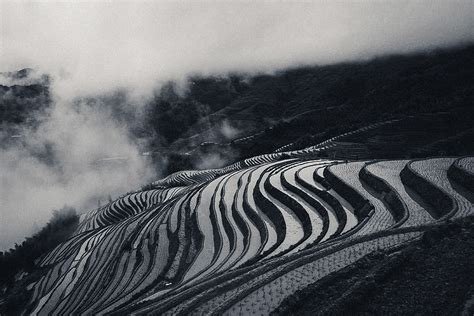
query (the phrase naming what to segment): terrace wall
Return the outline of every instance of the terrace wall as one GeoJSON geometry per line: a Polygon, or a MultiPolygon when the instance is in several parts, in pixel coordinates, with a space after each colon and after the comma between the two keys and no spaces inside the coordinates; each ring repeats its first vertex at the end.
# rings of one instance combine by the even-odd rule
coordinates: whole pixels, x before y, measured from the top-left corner
{"type": "Polygon", "coordinates": [[[439,188],[424,178],[411,168],[412,161],[405,166],[405,168],[401,171],[400,176],[403,184],[409,187],[424,199],[426,203],[430,204],[435,212],[433,216],[437,219],[448,216],[456,210],[456,204],[452,198],[443,190],[439,188]]]}
{"type": "Polygon", "coordinates": [[[372,174],[365,167],[360,170],[359,177],[365,182],[374,190],[382,196],[381,198],[385,203],[388,207],[394,218],[397,223],[397,226],[403,223],[407,219],[409,215],[406,206],[397,192],[384,180],[372,174]]]}

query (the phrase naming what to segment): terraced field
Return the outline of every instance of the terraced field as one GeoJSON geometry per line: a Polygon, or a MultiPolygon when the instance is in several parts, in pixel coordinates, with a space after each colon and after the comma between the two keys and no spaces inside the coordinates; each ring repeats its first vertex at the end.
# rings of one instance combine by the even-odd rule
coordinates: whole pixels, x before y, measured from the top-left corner
{"type": "Polygon", "coordinates": [[[281,152],[248,159],[221,169],[181,172],[155,182],[148,189],[126,195],[81,217],[81,222],[74,236],[43,257],[37,264],[44,272],[38,281],[27,286],[32,296],[26,311],[33,314],[76,314],[80,313],[145,314],[269,314],[286,298],[327,275],[343,268],[375,250],[394,247],[419,237],[429,226],[454,217],[464,217],[474,213],[474,206],[465,195],[472,194],[473,187],[466,186],[472,179],[473,157],[378,161],[339,161],[315,159],[310,154],[314,148],[299,151],[281,152]]]}
{"type": "Polygon", "coordinates": [[[366,165],[366,171],[379,181],[384,181],[386,184],[386,195],[393,191],[394,199],[399,199],[401,207],[400,218],[402,226],[411,226],[429,223],[435,220],[431,214],[427,210],[421,199],[408,187],[403,184],[400,177],[401,172],[409,162],[408,160],[399,160],[395,161],[384,161],[371,163],[366,165]]]}

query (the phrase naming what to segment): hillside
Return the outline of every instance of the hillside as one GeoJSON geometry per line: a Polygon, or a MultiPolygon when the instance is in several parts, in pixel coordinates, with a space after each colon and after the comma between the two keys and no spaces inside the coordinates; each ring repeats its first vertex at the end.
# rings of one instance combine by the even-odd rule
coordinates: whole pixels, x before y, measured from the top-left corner
{"type": "MultiPolygon", "coordinates": [[[[194,78],[184,96],[175,92],[172,83],[162,88],[151,103],[143,126],[133,130],[140,137],[152,139],[146,152],[159,164],[168,159],[168,175],[82,215],[73,233],[53,249],[38,257],[33,268],[17,273],[14,287],[1,286],[0,313],[5,314],[108,314],[225,315],[310,314],[338,314],[350,312],[365,315],[380,311],[397,314],[472,312],[473,283],[471,270],[474,205],[473,88],[472,65],[474,46],[461,48],[409,56],[393,56],[365,62],[301,68],[270,75],[248,78],[237,74],[224,78],[194,78]],[[416,294],[422,296],[423,307],[417,306],[416,294]]],[[[24,121],[4,122],[11,127],[24,121]]]]}
{"type": "MultiPolygon", "coordinates": [[[[271,152],[288,145],[287,150],[303,148],[351,131],[384,121],[399,120],[398,126],[374,130],[374,134],[384,134],[376,140],[368,139],[362,134],[360,138],[350,140],[354,148],[365,152],[364,158],[398,158],[433,155],[467,155],[474,151],[471,140],[472,134],[473,73],[471,67],[466,67],[474,62],[474,46],[409,55],[388,56],[364,62],[298,68],[269,75],[247,77],[237,74],[226,77],[196,77],[191,79],[189,90],[183,95],[178,94],[173,84],[164,87],[150,104],[149,131],[154,131],[162,137],[153,141],[159,150],[150,149],[154,157],[171,156],[172,163],[167,166],[170,172],[186,169],[217,167],[257,155],[271,152]],[[215,159],[215,164],[201,164],[202,160],[215,159]],[[396,150],[391,149],[391,143],[394,139],[398,141],[396,150]],[[462,144],[462,146],[451,146],[442,142],[462,144]]],[[[354,158],[353,154],[345,155],[346,149],[342,148],[332,153],[339,158],[354,158]]]]}
{"type": "Polygon", "coordinates": [[[376,251],[398,247],[421,237],[424,232],[453,219],[460,219],[473,214],[473,192],[462,184],[474,180],[474,157],[460,158],[436,158],[416,160],[360,161],[348,162],[308,158],[316,149],[297,151],[256,157],[226,168],[198,173],[183,172],[164,179],[151,188],[127,195],[103,208],[82,216],[77,230],[69,240],[41,258],[37,265],[42,273],[31,276],[26,288],[30,294],[27,311],[34,313],[148,313],[196,314],[221,313],[267,314],[276,309],[290,295],[376,251]]]}
{"type": "Polygon", "coordinates": [[[393,314],[395,310],[400,314],[468,315],[474,313],[473,288],[474,281],[471,264],[474,254],[473,216],[464,220],[453,222],[447,225],[436,227],[426,232],[420,240],[392,250],[376,252],[361,259],[346,268],[323,279],[290,296],[280,305],[275,314],[288,315],[300,315],[355,314],[360,315],[393,314]]]}
{"type": "MultiPolygon", "coordinates": [[[[439,155],[469,155],[474,153],[472,142],[474,114],[472,107],[474,74],[470,65],[474,63],[474,45],[409,55],[387,56],[368,61],[290,69],[270,75],[250,76],[238,73],[214,77],[195,76],[189,79],[187,88],[184,92],[172,81],[155,92],[154,97],[144,105],[145,115],[137,117],[131,114],[123,91],[82,101],[89,102],[91,107],[98,106],[110,108],[116,120],[130,127],[136,141],[142,152],[147,154],[165,174],[186,169],[205,169],[219,167],[241,160],[281,149],[289,150],[305,148],[343,134],[383,122],[394,120],[394,126],[380,126],[370,130],[371,134],[359,133],[348,138],[341,137],[327,153],[327,157],[343,159],[374,158],[386,159],[420,157],[439,155]]],[[[40,76],[31,70],[27,69],[15,73],[0,74],[7,77],[14,85],[0,87],[0,124],[4,133],[0,134],[3,145],[21,142],[21,127],[26,124],[34,127],[48,112],[51,102],[49,95],[49,78],[45,75],[40,76]]],[[[37,153],[46,156],[51,153],[37,153]]]]}

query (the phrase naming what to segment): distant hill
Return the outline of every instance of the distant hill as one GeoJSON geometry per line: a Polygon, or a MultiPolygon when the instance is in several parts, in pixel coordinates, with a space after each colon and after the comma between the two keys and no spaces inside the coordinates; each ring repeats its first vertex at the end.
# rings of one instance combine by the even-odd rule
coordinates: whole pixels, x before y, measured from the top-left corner
{"type": "MultiPolygon", "coordinates": [[[[265,75],[248,78],[236,75],[225,78],[192,78],[189,92],[183,97],[179,97],[170,85],[163,89],[151,105],[150,124],[162,138],[158,141],[159,147],[181,156],[182,165],[170,166],[170,171],[197,166],[202,156],[219,155],[222,159],[221,164],[228,163],[272,151],[291,143],[293,149],[306,147],[332,137],[376,123],[396,119],[401,120],[400,124],[411,125],[410,130],[398,128],[391,133],[390,128],[379,131],[388,138],[409,141],[416,140],[416,146],[398,146],[396,150],[378,150],[374,157],[411,157],[436,154],[461,155],[474,153],[474,148],[469,139],[472,134],[474,83],[473,65],[474,60],[474,45],[465,47],[408,55],[382,57],[369,61],[310,67],[289,70],[272,75],[265,75]],[[225,126],[233,127],[237,136],[229,139],[223,132],[225,126]],[[466,146],[449,146],[450,141],[461,143],[466,146]],[[183,153],[192,153],[191,157],[183,153]]],[[[369,149],[369,157],[374,154],[362,136],[356,141],[369,149]]],[[[377,130],[372,130],[372,135],[377,134],[377,130]]],[[[337,156],[343,158],[340,151],[337,156]]]]}
{"type": "Polygon", "coordinates": [[[15,72],[8,72],[0,73],[0,129],[3,133],[0,133],[0,140],[3,145],[7,145],[12,141],[11,136],[18,135],[20,130],[25,127],[32,127],[37,126],[39,118],[44,111],[49,108],[51,103],[49,87],[49,79],[47,75],[37,75],[34,70],[26,68],[15,72]]]}
{"type": "MultiPolygon", "coordinates": [[[[146,139],[150,146],[144,149],[162,169],[164,160],[169,161],[164,172],[169,173],[185,169],[217,167],[257,155],[271,152],[285,146],[292,149],[303,148],[376,123],[398,119],[397,127],[410,125],[410,129],[383,127],[371,130],[371,135],[358,134],[358,139],[352,138],[353,148],[359,148],[362,157],[387,158],[420,157],[432,155],[461,155],[474,154],[471,138],[474,118],[473,101],[474,91],[473,80],[474,45],[408,55],[385,56],[369,61],[291,69],[274,74],[249,77],[239,74],[220,77],[194,77],[189,80],[189,89],[181,96],[172,82],[163,86],[146,108],[143,122],[129,122],[136,139],[146,139]],[[402,140],[394,148],[389,140],[402,140]]],[[[15,134],[16,126],[23,124],[34,124],[38,113],[48,107],[50,102],[47,76],[37,76],[30,68],[16,72],[0,74],[14,85],[0,87],[0,125],[11,135],[15,134]]],[[[122,122],[128,118],[114,103],[124,102],[120,92],[101,101],[111,106],[113,111],[122,122]]],[[[347,144],[338,144],[326,154],[331,157],[345,158],[347,144]]],[[[346,158],[355,158],[354,152],[346,158]]]]}

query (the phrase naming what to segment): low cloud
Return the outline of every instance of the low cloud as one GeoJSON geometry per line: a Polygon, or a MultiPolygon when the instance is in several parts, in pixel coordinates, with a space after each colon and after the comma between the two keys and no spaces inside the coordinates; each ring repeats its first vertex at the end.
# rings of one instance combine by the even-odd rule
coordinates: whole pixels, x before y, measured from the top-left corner
{"type": "Polygon", "coordinates": [[[58,209],[66,205],[73,206],[81,212],[97,207],[99,200],[104,204],[109,196],[116,197],[130,190],[136,189],[156,178],[155,169],[141,153],[138,145],[130,136],[127,126],[119,123],[106,105],[94,108],[84,102],[71,103],[56,99],[50,113],[46,114],[45,118],[38,128],[20,130],[20,137],[15,144],[2,149],[0,153],[1,206],[0,249],[6,249],[23,238],[34,233],[34,229],[42,226],[50,219],[52,209],[58,209]]]}
{"type": "Polygon", "coordinates": [[[24,2],[2,1],[1,6],[1,71],[35,66],[55,76],[56,89],[63,97],[94,93],[126,87],[138,94],[147,94],[157,83],[172,79],[183,80],[190,74],[224,74],[228,72],[268,72],[297,65],[334,63],[339,61],[365,59],[388,53],[403,53],[423,49],[447,46],[474,40],[472,1],[452,1],[424,0],[418,1],[313,1],[294,2],[274,1],[258,3],[244,1],[228,2],[206,2],[202,3],[157,1],[141,2],[24,2]]]}
{"type": "Polygon", "coordinates": [[[222,124],[220,129],[220,133],[224,136],[226,140],[232,140],[236,138],[240,133],[241,131],[230,124],[229,121],[225,120],[224,120],[222,124]]]}
{"type": "Polygon", "coordinates": [[[202,170],[218,168],[223,167],[231,163],[235,162],[235,158],[238,155],[234,152],[227,150],[225,153],[216,151],[217,152],[213,152],[203,153],[194,159],[193,164],[193,168],[198,170],[202,170]]]}

